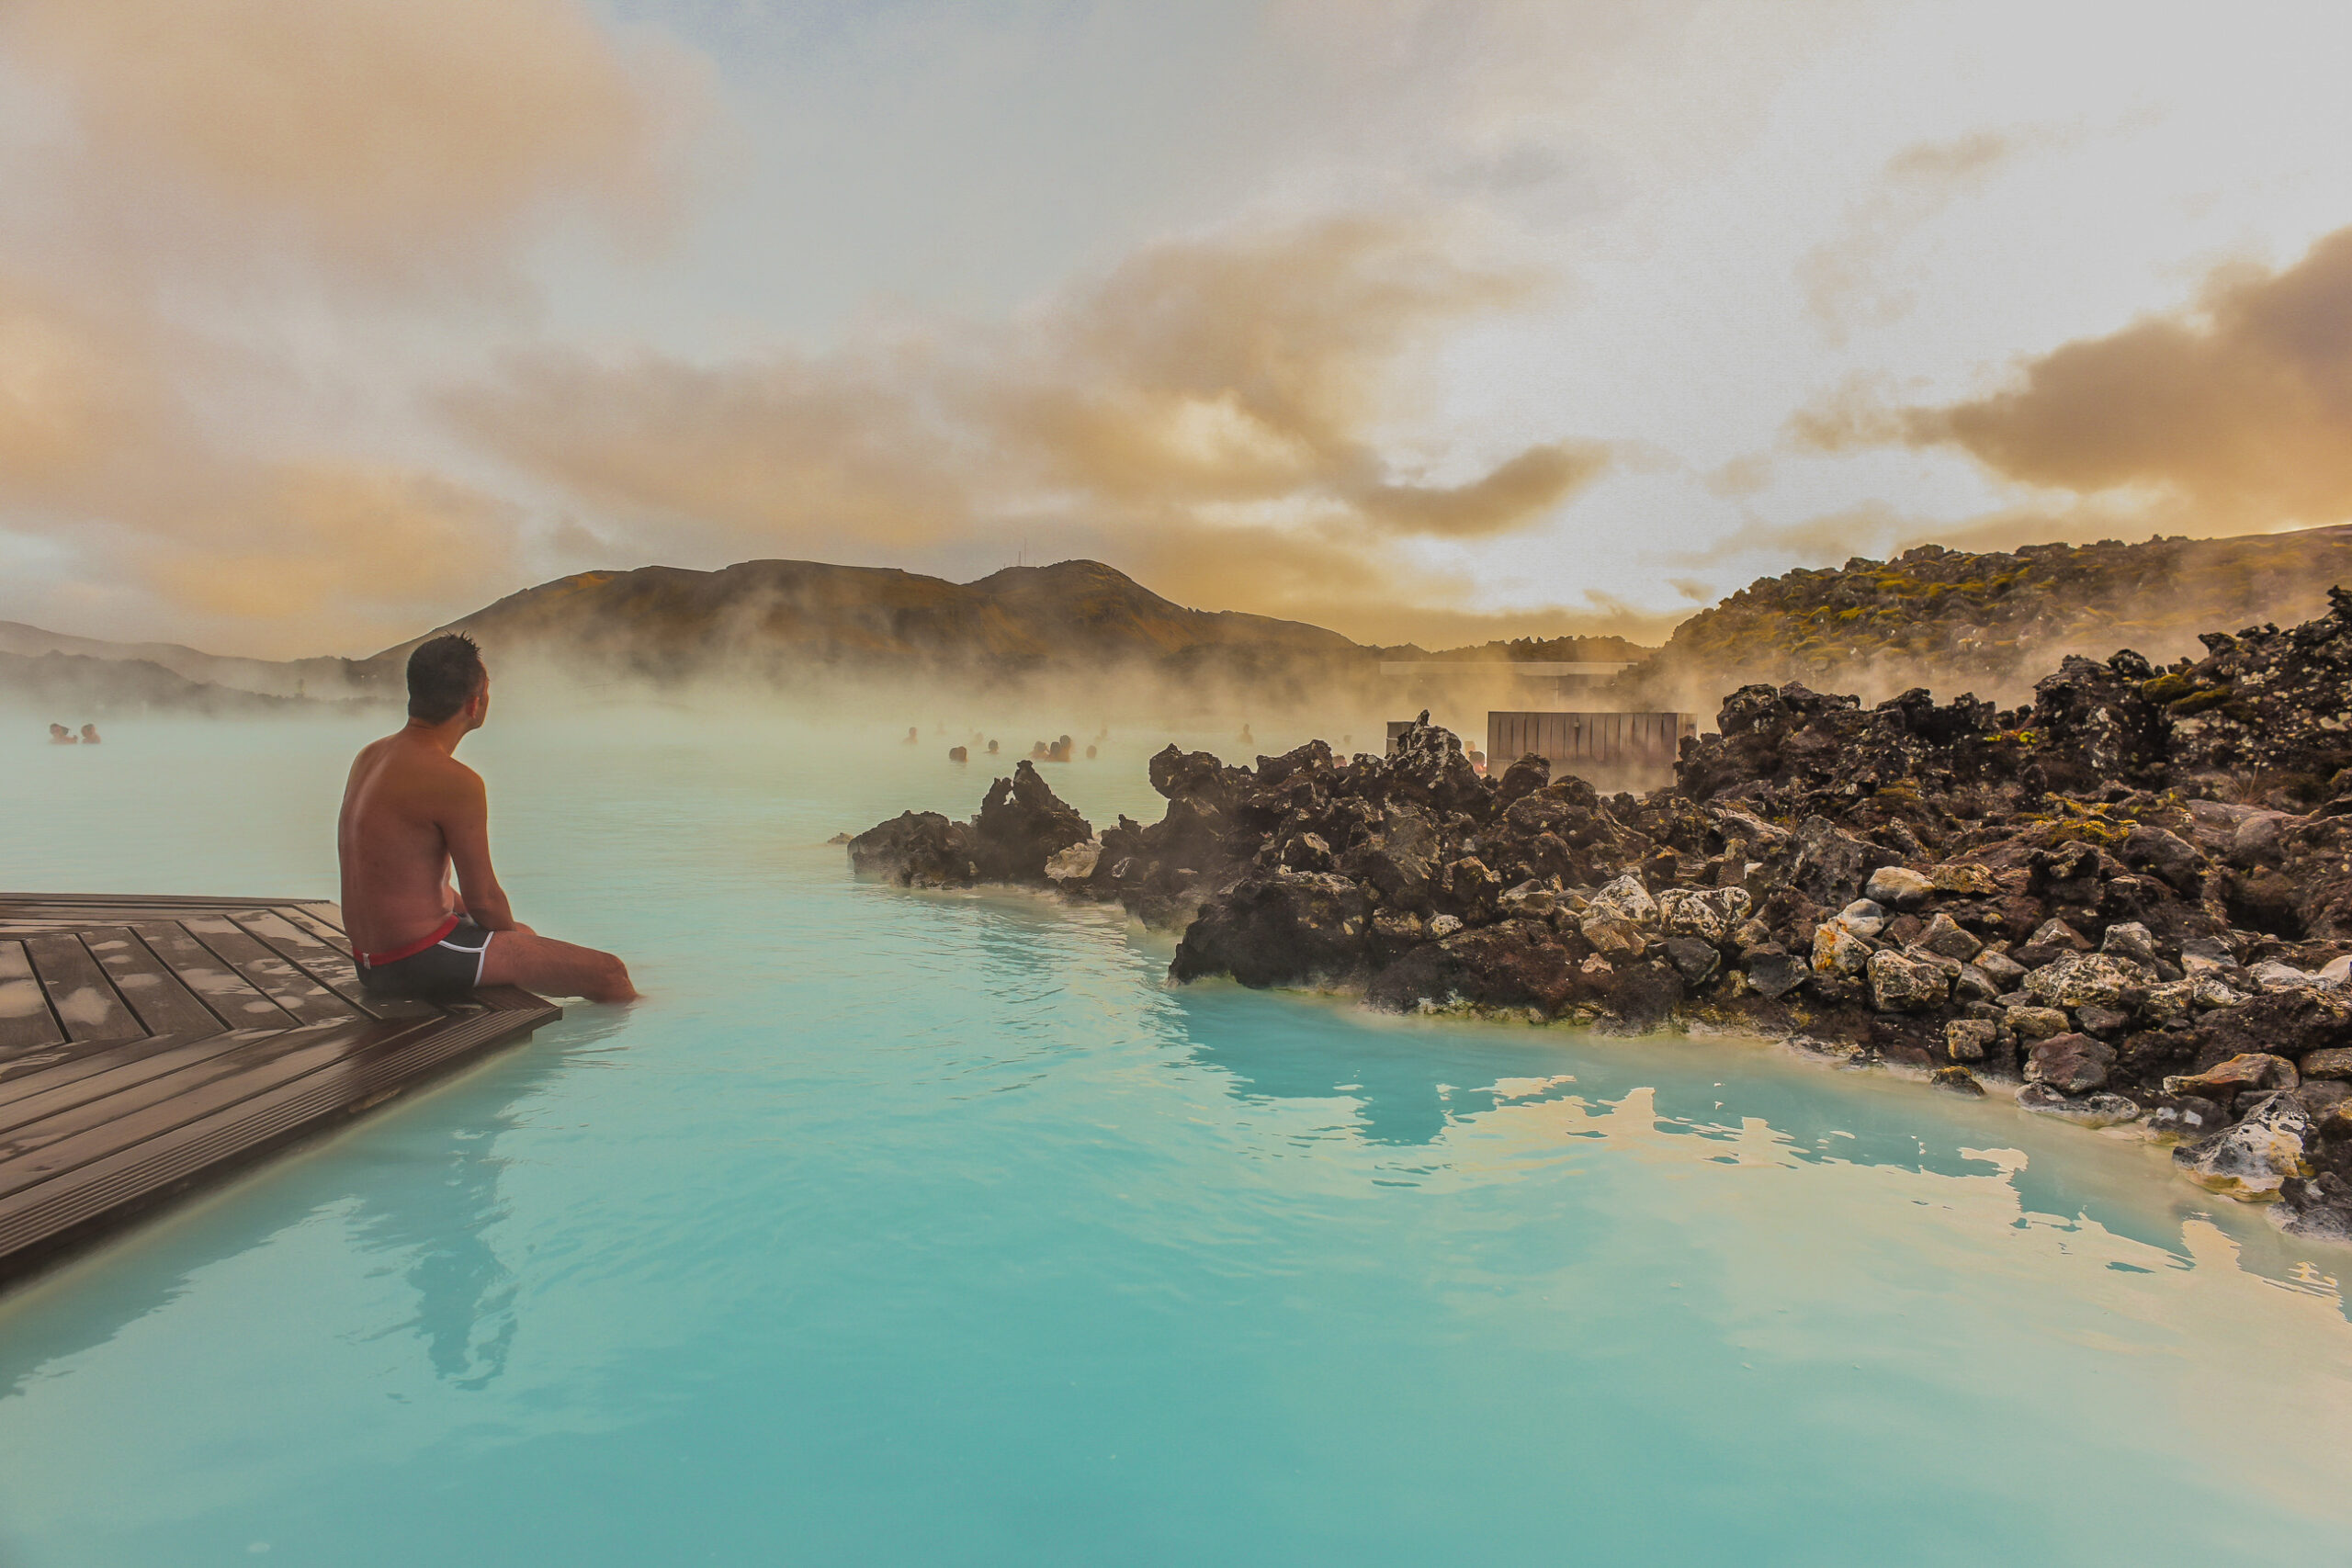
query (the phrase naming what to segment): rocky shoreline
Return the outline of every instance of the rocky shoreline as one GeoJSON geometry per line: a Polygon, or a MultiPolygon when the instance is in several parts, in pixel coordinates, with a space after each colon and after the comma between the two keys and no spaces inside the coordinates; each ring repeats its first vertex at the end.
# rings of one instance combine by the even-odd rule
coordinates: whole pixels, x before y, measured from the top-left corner
{"type": "Polygon", "coordinates": [[[2206,657],[2159,671],[2136,653],[2064,660],[2018,709],[1915,690],[1872,707],[1798,686],[1745,686],[1724,700],[1715,732],[1685,743],[1670,787],[1608,796],[1529,756],[1482,777],[1450,731],[1419,723],[1390,757],[1338,758],[1319,740],[1245,769],[1170,747],[1149,763],[1166,816],[1094,830],[1024,761],[967,822],[910,812],[850,841],[854,869],[914,886],[1023,882],[1122,906],[1147,924],[1181,931],[1171,977],[1229,976],[1246,985],[1353,989],[1385,1010],[1479,1010],[1638,1031],[1681,1020],[1790,1039],[1855,1062],[1909,1065],[1959,1093],[2015,1081],[2020,1108],[2096,1127],[2132,1123],[2169,1141],[2180,1173],[2218,1193],[2266,1204],[2290,1234],[2352,1242],[2352,593],[2333,589],[2330,614],[2296,627],[2205,634],[2206,657]]]}

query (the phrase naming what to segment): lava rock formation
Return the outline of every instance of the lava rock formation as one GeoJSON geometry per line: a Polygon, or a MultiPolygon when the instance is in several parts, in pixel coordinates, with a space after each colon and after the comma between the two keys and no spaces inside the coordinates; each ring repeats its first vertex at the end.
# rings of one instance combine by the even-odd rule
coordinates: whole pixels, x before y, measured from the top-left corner
{"type": "Polygon", "coordinates": [[[2018,1081],[2021,1108],[2094,1126],[2135,1122],[2178,1143],[2177,1168],[2217,1192],[2267,1203],[2292,1232],[2352,1237],[2352,598],[2336,588],[2329,614],[2301,626],[2206,635],[2207,656],[2161,671],[2130,650],[2101,662],[2070,656],[2018,709],[1914,690],[1871,707],[1796,685],[1743,687],[1724,700],[1715,732],[1684,743],[1674,784],[1642,797],[1600,793],[1532,755],[1482,777],[1454,735],[1420,718],[1388,757],[1339,758],[1319,739],[1246,769],[1170,747],[1150,761],[1150,781],[1170,804],[1158,824],[1122,818],[1096,840],[1024,761],[968,825],[910,813],[852,842],[855,864],[910,884],[1046,883],[1181,933],[1171,976],[1358,989],[1377,1008],[1505,1011],[1627,1030],[1684,1021],[1791,1038],[1823,1053],[1923,1069],[1964,1093],[1984,1077],[2018,1081]]]}

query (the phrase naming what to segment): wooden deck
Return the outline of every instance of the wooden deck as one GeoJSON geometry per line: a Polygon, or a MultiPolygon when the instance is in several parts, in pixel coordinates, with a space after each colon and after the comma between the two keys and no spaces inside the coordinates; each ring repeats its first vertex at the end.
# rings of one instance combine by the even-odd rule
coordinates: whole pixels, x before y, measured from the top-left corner
{"type": "Polygon", "coordinates": [[[490,987],[454,1007],[370,998],[360,990],[335,905],[301,900],[0,893],[0,1283],[208,1177],[363,1109],[489,1047],[525,1037],[561,1011],[515,987],[490,987]]]}

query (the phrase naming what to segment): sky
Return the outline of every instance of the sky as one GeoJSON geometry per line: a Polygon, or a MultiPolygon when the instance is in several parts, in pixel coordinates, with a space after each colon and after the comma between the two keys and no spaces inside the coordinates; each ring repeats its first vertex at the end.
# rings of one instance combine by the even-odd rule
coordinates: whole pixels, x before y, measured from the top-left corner
{"type": "Polygon", "coordinates": [[[0,620],[260,655],[371,652],[524,586],[572,571],[797,557],[973,578],[1022,559],[1102,558],[1181,603],[1306,618],[1376,643],[1614,631],[1647,639],[1757,576],[1907,548],[2253,532],[2352,520],[2351,8],[2333,0],[2214,5],[1918,0],[13,0],[0,10],[0,620]]]}

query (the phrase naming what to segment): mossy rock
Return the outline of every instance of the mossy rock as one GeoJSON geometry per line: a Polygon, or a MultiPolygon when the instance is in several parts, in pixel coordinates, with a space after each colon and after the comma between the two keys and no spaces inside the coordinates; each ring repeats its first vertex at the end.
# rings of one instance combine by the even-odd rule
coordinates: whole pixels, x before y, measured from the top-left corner
{"type": "Polygon", "coordinates": [[[2224,684],[2208,688],[2171,704],[2169,711],[2176,717],[2190,716],[2229,703],[2235,695],[2234,686],[2224,684]]]}
{"type": "Polygon", "coordinates": [[[2172,704],[2190,695],[2196,689],[2196,681],[2192,675],[2181,671],[2158,676],[2142,683],[2139,691],[2145,699],[2160,705],[2172,704]]]}

